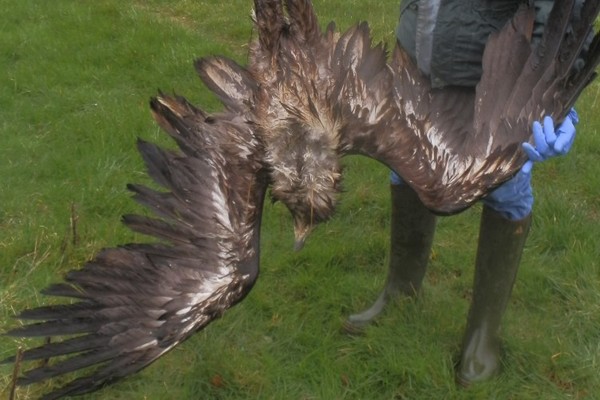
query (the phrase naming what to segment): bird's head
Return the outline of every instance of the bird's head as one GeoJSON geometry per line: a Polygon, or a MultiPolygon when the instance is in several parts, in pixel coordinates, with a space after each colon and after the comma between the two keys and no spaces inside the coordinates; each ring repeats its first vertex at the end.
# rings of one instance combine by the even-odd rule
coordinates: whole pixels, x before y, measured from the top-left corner
{"type": "Polygon", "coordinates": [[[281,142],[277,141],[272,143],[269,150],[272,168],[271,175],[272,183],[271,194],[273,201],[280,201],[285,204],[292,214],[294,222],[295,250],[302,248],[306,239],[317,224],[327,221],[333,215],[341,189],[342,168],[339,161],[340,156],[335,145],[324,135],[308,135],[288,136],[281,138],[281,142]]]}
{"type": "Polygon", "coordinates": [[[337,171],[330,171],[321,176],[308,175],[300,176],[290,181],[286,179],[274,182],[271,192],[273,200],[283,202],[292,214],[294,224],[295,250],[300,250],[303,246],[305,241],[316,225],[331,218],[335,210],[339,190],[341,173],[337,171]]]}

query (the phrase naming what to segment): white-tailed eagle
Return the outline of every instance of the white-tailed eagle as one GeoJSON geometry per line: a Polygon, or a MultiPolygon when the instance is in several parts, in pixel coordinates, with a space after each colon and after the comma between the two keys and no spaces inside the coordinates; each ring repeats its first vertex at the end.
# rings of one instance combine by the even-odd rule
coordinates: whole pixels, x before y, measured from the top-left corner
{"type": "Polygon", "coordinates": [[[599,35],[595,36],[585,57],[585,68],[575,71],[574,64],[598,14],[600,0],[588,0],[568,35],[574,1],[556,1],[540,45],[533,52],[530,43],[534,11],[523,6],[503,29],[491,36],[485,48],[482,79],[475,89],[458,88],[432,89],[402,48],[397,45],[388,65],[384,45],[372,46],[367,23],[362,23],[339,35],[332,24],[322,33],[309,0],[255,0],[256,40],[251,44],[249,63],[244,67],[222,56],[199,59],[195,65],[203,82],[220,98],[226,110],[211,116],[179,97],[160,94],[151,101],[152,112],[159,125],[175,140],[180,150],[172,151],[141,141],[137,144],[150,176],[165,191],[159,191],[140,185],[128,185],[137,201],[151,210],[157,218],[128,215],[123,220],[131,229],[161,239],[157,244],[131,244],[102,251],[82,268],[68,273],[64,282],[46,288],[44,294],[69,298],[74,302],[22,311],[17,318],[32,322],[7,333],[18,337],[58,337],[62,338],[24,351],[23,360],[49,359],[58,361],[24,371],[18,382],[25,385],[83,369],[87,372],[45,396],[50,399],[93,391],[144,368],[216,318],[247,295],[258,276],[262,203],[269,186],[273,198],[286,204],[293,215],[297,242],[301,244],[314,225],[331,217],[341,188],[342,171],[339,158],[347,154],[360,154],[379,160],[400,174],[431,210],[444,214],[459,212],[514,175],[526,160],[520,143],[529,140],[531,123],[547,114],[560,121],[592,78],[600,56],[599,35]]]}

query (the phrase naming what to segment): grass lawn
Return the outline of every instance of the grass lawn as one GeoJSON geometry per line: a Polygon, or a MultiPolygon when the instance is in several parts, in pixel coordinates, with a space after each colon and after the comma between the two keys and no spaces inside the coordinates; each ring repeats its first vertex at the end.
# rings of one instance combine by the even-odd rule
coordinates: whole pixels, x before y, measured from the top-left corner
{"type": "MultiPolygon", "coordinates": [[[[581,121],[571,155],[536,166],[534,175],[535,205],[533,226],[504,325],[505,353],[502,376],[468,390],[455,388],[453,371],[469,304],[480,207],[440,220],[422,298],[417,301],[400,301],[360,338],[339,333],[344,317],[371,304],[384,282],[388,251],[389,207],[387,169],[368,159],[356,157],[346,159],[346,190],[336,218],[316,230],[303,251],[294,254],[291,217],[282,204],[266,205],[262,238],[261,277],[249,297],[207,328],[139,374],[83,399],[597,399],[600,388],[600,84],[595,82],[588,89],[577,105],[581,121]]],[[[12,318],[21,309],[49,302],[37,292],[92,257],[101,248],[145,239],[120,226],[120,215],[140,210],[128,197],[126,182],[148,182],[135,148],[136,137],[166,144],[170,143],[150,118],[148,99],[160,89],[177,92],[211,112],[220,106],[195,75],[192,64],[195,57],[222,53],[244,63],[251,31],[251,1],[133,0],[68,1],[0,0],[0,142],[0,325],[9,329],[19,323],[12,318]]],[[[343,30],[359,20],[369,20],[375,39],[393,43],[399,1],[314,0],[323,25],[333,18],[343,30]]],[[[18,389],[16,399],[35,399],[53,386],[52,382],[18,389]]],[[[30,342],[0,337],[0,360],[30,342]]],[[[7,398],[12,366],[0,365],[0,397],[7,398]]]]}

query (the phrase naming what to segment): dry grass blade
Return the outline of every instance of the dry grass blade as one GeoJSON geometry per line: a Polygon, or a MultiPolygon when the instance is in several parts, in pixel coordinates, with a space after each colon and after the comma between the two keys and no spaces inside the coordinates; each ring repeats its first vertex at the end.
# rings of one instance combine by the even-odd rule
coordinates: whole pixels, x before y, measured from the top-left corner
{"type": "Polygon", "coordinates": [[[19,346],[16,356],[13,371],[11,383],[9,396],[9,400],[14,400],[16,391],[18,377],[23,356],[23,349],[19,346]]]}

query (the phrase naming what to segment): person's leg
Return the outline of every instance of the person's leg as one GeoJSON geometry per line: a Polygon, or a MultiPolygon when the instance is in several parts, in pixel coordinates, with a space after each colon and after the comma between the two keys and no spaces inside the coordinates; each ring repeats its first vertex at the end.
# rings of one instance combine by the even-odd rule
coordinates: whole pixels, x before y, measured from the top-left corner
{"type": "Polygon", "coordinates": [[[482,216],[475,272],[473,296],[463,343],[461,359],[457,373],[457,382],[466,386],[474,382],[485,380],[497,372],[500,364],[500,346],[499,333],[501,321],[510,297],[531,222],[531,214],[521,220],[513,221],[505,218],[491,208],[484,206],[482,216]]]}
{"type": "Polygon", "coordinates": [[[482,213],[475,269],[472,300],[463,341],[461,358],[456,375],[457,382],[464,386],[488,379],[500,369],[500,343],[499,334],[501,322],[510,297],[531,223],[531,212],[533,201],[529,177],[518,175],[485,199],[482,213]]]}
{"type": "Polygon", "coordinates": [[[371,322],[384,308],[390,300],[401,295],[414,296],[420,291],[430,254],[435,229],[436,217],[423,205],[414,191],[393,173],[390,187],[392,204],[389,267],[385,287],[373,305],[365,311],[349,316],[346,323],[348,329],[359,328],[371,322]]]}

